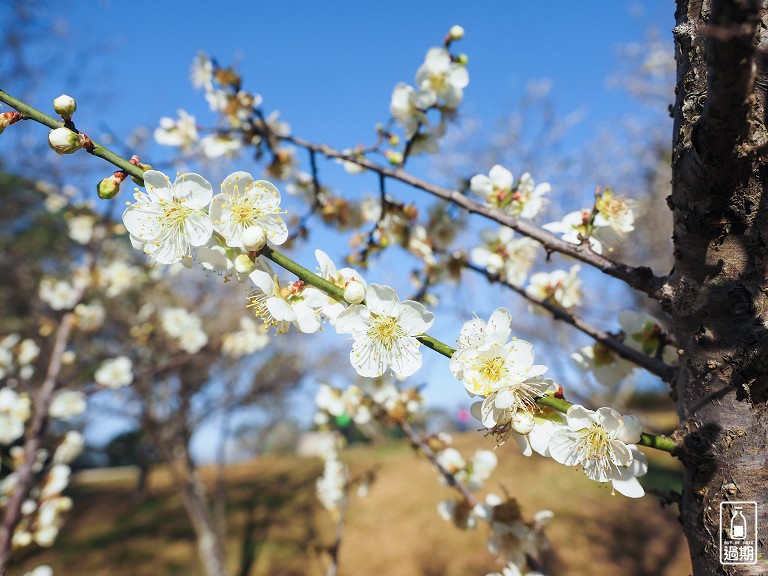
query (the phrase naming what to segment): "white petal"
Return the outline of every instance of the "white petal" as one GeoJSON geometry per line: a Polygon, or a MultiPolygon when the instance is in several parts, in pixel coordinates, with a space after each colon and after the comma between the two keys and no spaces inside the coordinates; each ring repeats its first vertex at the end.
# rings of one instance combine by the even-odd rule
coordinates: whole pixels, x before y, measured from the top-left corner
{"type": "Polygon", "coordinates": [[[342,334],[349,334],[356,335],[365,334],[369,328],[369,311],[365,306],[357,304],[348,307],[336,318],[335,327],[337,333],[342,334]]]}
{"type": "Polygon", "coordinates": [[[400,310],[400,305],[399,300],[394,289],[388,286],[376,284],[371,284],[368,288],[366,295],[366,304],[371,312],[378,315],[397,316],[400,310]]]}
{"type": "Polygon", "coordinates": [[[596,421],[596,415],[594,411],[588,410],[581,405],[573,404],[568,410],[566,414],[566,419],[571,430],[581,430],[590,427],[592,423],[596,421]]]}
{"type": "Polygon", "coordinates": [[[491,343],[506,344],[511,334],[511,315],[507,309],[503,308],[497,308],[491,315],[487,324],[486,331],[486,342],[491,343]]]}
{"type": "Polygon", "coordinates": [[[173,195],[177,198],[181,198],[186,200],[186,206],[195,209],[200,209],[206,207],[210,202],[212,198],[212,185],[200,175],[193,173],[179,175],[173,185],[173,195]]]}
{"type": "Polygon", "coordinates": [[[625,496],[632,498],[639,498],[645,495],[644,490],[637,478],[633,477],[625,480],[612,480],[612,484],[615,490],[625,496]]]}
{"type": "Polygon", "coordinates": [[[574,466],[580,462],[579,454],[577,448],[579,439],[577,434],[569,430],[561,429],[551,436],[549,444],[549,450],[552,458],[556,461],[567,466],[574,466]]]}
{"type": "Polygon", "coordinates": [[[412,336],[421,334],[427,331],[432,326],[435,316],[425,308],[421,303],[413,301],[407,300],[401,303],[400,313],[398,322],[405,332],[407,334],[412,336]]]}
{"type": "Polygon", "coordinates": [[[153,170],[146,170],[142,176],[144,181],[146,191],[148,196],[154,201],[161,199],[168,202],[173,201],[173,195],[171,191],[171,184],[166,175],[161,172],[153,170]]]}

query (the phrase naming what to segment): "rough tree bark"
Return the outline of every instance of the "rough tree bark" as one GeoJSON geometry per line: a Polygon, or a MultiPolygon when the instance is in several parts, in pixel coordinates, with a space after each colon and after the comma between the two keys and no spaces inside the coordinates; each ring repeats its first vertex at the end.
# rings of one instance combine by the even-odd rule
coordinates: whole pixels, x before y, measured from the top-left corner
{"type": "Polygon", "coordinates": [[[768,574],[768,467],[766,461],[768,446],[768,161],[768,132],[766,128],[768,12],[759,0],[678,0],[674,33],[678,67],[676,97],[674,109],[673,192],[668,201],[674,215],[674,267],[662,292],[665,309],[671,314],[681,350],[680,369],[673,391],[680,419],[683,444],[679,454],[685,468],[681,518],[688,540],[695,575],[732,574],[768,574]],[[750,566],[720,566],[719,546],[721,501],[758,501],[758,563],[750,566]]]}

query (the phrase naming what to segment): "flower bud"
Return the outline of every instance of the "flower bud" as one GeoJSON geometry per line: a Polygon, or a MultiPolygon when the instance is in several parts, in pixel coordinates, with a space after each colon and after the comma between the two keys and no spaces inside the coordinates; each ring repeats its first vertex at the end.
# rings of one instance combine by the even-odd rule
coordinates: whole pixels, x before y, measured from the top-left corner
{"type": "Polygon", "coordinates": [[[468,64],[469,58],[467,54],[463,53],[462,53],[457,56],[457,62],[462,65],[465,66],[468,64]]]}
{"type": "Polygon", "coordinates": [[[0,135],[5,129],[5,128],[21,119],[21,114],[18,112],[12,111],[14,112],[6,112],[0,114],[0,135]]]}
{"type": "Polygon", "coordinates": [[[117,195],[120,189],[121,180],[117,178],[114,175],[101,180],[97,186],[97,194],[100,199],[112,199],[117,195]]]}
{"type": "Polygon", "coordinates": [[[522,435],[526,435],[533,430],[535,423],[533,416],[526,412],[517,412],[512,416],[511,425],[514,431],[522,435]]]}
{"type": "Polygon", "coordinates": [[[343,294],[345,300],[351,304],[358,304],[364,300],[366,295],[366,290],[364,285],[360,282],[356,280],[350,280],[345,286],[343,294]]]}
{"type": "Polygon", "coordinates": [[[455,25],[450,28],[449,35],[452,40],[459,40],[463,38],[465,32],[463,27],[459,25],[455,25]]]}
{"type": "Polygon", "coordinates": [[[403,154],[399,152],[391,150],[388,150],[384,152],[387,159],[392,165],[396,166],[400,166],[403,161],[403,154]]]}
{"type": "Polygon", "coordinates": [[[71,97],[63,93],[61,96],[53,100],[54,110],[64,119],[70,119],[76,110],[77,108],[76,101],[71,97]]]}
{"type": "Polygon", "coordinates": [[[398,146],[400,143],[400,138],[399,136],[395,134],[391,134],[388,139],[389,145],[394,146],[398,146]]]}
{"type": "Polygon", "coordinates": [[[59,154],[71,154],[82,148],[82,143],[80,135],[67,128],[62,127],[50,131],[48,137],[49,145],[53,150],[59,154]]]}
{"type": "Polygon", "coordinates": [[[255,264],[247,254],[240,254],[235,258],[234,263],[234,267],[236,271],[240,274],[248,274],[255,268],[255,264]]]}
{"type": "Polygon", "coordinates": [[[266,243],[267,239],[265,230],[260,225],[255,225],[246,229],[242,234],[242,242],[246,250],[253,251],[258,251],[262,249],[266,243]]]}

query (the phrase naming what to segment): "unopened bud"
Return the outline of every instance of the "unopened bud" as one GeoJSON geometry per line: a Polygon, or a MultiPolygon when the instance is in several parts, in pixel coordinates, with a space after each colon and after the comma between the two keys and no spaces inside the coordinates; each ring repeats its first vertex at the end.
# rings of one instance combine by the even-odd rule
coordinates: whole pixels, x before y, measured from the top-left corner
{"type": "Polygon", "coordinates": [[[452,40],[458,40],[462,39],[465,33],[464,28],[459,25],[455,25],[450,28],[449,35],[452,40]]]}
{"type": "Polygon", "coordinates": [[[120,178],[115,175],[103,179],[97,186],[97,192],[100,199],[112,199],[119,193],[121,181],[125,178],[120,178]]]}
{"type": "Polygon", "coordinates": [[[80,135],[67,128],[62,127],[50,131],[48,137],[49,145],[53,150],[59,154],[71,154],[82,148],[83,144],[80,135]]]}
{"type": "Polygon", "coordinates": [[[389,137],[388,141],[391,146],[398,146],[400,143],[400,137],[396,134],[391,134],[389,137]]]}
{"type": "Polygon", "coordinates": [[[392,165],[396,166],[400,166],[403,161],[403,154],[399,152],[391,150],[388,150],[384,152],[387,159],[392,165]]]}
{"type": "Polygon", "coordinates": [[[345,286],[343,294],[345,300],[351,304],[358,304],[364,300],[366,295],[366,290],[364,285],[360,282],[356,280],[350,280],[345,286]]]}
{"type": "Polygon", "coordinates": [[[76,101],[71,97],[63,93],[62,95],[53,100],[54,109],[62,118],[66,120],[71,118],[77,108],[76,101]]]}
{"type": "Polygon", "coordinates": [[[246,229],[242,234],[242,241],[245,249],[251,251],[258,251],[262,249],[266,243],[267,237],[265,230],[260,225],[255,225],[246,229]]]}
{"type": "Polygon", "coordinates": [[[0,114],[0,134],[10,125],[21,120],[21,114],[18,112],[12,111],[14,112],[7,112],[0,114]]]}
{"type": "Polygon", "coordinates": [[[517,412],[512,416],[511,425],[514,431],[522,435],[527,435],[533,430],[535,423],[533,416],[526,412],[517,412]]]}
{"type": "Polygon", "coordinates": [[[234,263],[234,267],[237,272],[241,274],[248,274],[255,268],[255,264],[247,254],[240,254],[235,258],[234,263]]]}
{"type": "Polygon", "coordinates": [[[462,65],[465,66],[468,64],[469,58],[467,54],[463,53],[462,53],[457,56],[457,62],[462,65]]]}

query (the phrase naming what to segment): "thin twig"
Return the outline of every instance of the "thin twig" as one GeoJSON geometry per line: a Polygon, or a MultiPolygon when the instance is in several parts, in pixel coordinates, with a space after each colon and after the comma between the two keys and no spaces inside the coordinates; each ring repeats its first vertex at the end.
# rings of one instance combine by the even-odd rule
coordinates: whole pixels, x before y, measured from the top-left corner
{"type": "Polygon", "coordinates": [[[676,369],[657,358],[646,355],[628,346],[618,339],[608,333],[589,324],[573,313],[549,301],[535,297],[519,286],[511,283],[502,277],[470,262],[465,262],[465,267],[485,277],[489,282],[498,283],[513,291],[532,303],[542,307],[546,310],[557,320],[565,322],[591,337],[623,358],[641,367],[658,376],[666,382],[672,382],[676,375],[676,369]]]}

